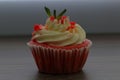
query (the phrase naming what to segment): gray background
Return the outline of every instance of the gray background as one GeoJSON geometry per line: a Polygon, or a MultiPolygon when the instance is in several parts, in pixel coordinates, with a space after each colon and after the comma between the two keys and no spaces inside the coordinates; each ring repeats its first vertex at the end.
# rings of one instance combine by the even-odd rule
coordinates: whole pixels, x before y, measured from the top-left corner
{"type": "Polygon", "coordinates": [[[76,21],[78,23],[85,29],[87,33],[91,34],[95,34],[100,33],[98,34],[109,33],[120,33],[120,0],[65,0],[33,0],[0,0],[0,36],[17,35],[30,35],[33,29],[33,25],[37,23],[42,24],[44,24],[47,17],[44,11],[44,6],[46,6],[50,8],[51,10],[56,9],[58,13],[65,8],[68,9],[66,15],[70,16],[70,17],[72,21],[76,21]]]}

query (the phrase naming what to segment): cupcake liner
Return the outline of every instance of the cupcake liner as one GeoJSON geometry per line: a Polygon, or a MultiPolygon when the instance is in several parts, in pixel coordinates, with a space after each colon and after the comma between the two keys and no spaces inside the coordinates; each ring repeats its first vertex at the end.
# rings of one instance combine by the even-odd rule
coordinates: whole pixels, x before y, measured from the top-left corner
{"type": "Polygon", "coordinates": [[[91,45],[92,44],[91,41],[87,40],[89,41],[89,44],[83,47],[78,48],[68,49],[53,48],[40,45],[39,46],[31,43],[29,41],[28,46],[29,46],[31,50],[35,61],[38,68],[40,72],[49,73],[70,73],[77,72],[81,70],[82,70],[83,67],[85,63],[89,52],[89,48],[91,45]]]}

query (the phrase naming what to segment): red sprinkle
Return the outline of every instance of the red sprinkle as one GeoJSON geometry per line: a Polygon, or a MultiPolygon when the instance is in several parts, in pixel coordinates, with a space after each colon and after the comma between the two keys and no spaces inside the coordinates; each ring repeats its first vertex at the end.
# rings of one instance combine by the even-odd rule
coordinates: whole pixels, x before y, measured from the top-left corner
{"type": "Polygon", "coordinates": [[[71,25],[70,28],[73,29],[76,27],[73,25],[71,25]]]}
{"type": "Polygon", "coordinates": [[[70,22],[71,25],[75,25],[76,23],[77,22],[72,22],[74,21],[70,22]]]}
{"type": "Polygon", "coordinates": [[[64,24],[64,20],[62,18],[61,20],[61,24],[64,24]]]}
{"type": "Polygon", "coordinates": [[[67,16],[62,16],[61,19],[63,20],[67,18],[67,16]]]}
{"type": "Polygon", "coordinates": [[[68,27],[67,30],[74,29],[75,27],[76,26],[72,25],[68,27]]]}
{"type": "Polygon", "coordinates": [[[67,30],[72,29],[76,28],[75,27],[76,22],[72,22],[74,21],[70,22],[71,25],[67,28],[67,30]]]}
{"type": "Polygon", "coordinates": [[[34,26],[34,31],[37,31],[42,29],[42,25],[36,24],[34,26]]]}
{"type": "Polygon", "coordinates": [[[60,20],[61,20],[61,24],[64,24],[64,20],[68,17],[64,16],[62,16],[60,20]]]}
{"type": "Polygon", "coordinates": [[[54,16],[51,16],[50,19],[50,21],[54,21],[55,17],[54,19],[54,16]]]}

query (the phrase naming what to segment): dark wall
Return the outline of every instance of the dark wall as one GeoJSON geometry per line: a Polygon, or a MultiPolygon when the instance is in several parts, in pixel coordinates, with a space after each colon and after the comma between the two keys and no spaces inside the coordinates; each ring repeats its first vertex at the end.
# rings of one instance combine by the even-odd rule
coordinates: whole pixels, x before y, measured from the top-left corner
{"type": "Polygon", "coordinates": [[[39,23],[44,24],[47,17],[47,16],[44,11],[44,6],[51,8],[51,10],[55,9],[59,12],[65,8],[68,10],[66,14],[66,15],[70,16],[70,17],[72,21],[76,21],[78,23],[85,29],[87,33],[120,33],[120,0],[82,0],[46,0],[32,1],[26,0],[28,1],[22,0],[24,1],[18,0],[14,1],[10,1],[2,0],[4,1],[0,1],[0,35],[27,35],[31,34],[33,27],[34,24],[39,23]]]}

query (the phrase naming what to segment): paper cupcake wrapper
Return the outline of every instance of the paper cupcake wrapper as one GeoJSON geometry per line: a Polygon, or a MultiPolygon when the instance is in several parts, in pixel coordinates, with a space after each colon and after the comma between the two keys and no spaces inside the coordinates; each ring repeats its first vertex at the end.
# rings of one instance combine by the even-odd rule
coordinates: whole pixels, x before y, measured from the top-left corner
{"type": "Polygon", "coordinates": [[[91,44],[88,45],[88,46],[80,48],[81,49],[73,49],[69,50],[59,49],[48,48],[41,46],[32,45],[28,44],[31,50],[35,61],[40,72],[49,73],[71,73],[80,71],[83,67],[85,63],[89,52],[89,48],[91,44]]]}

